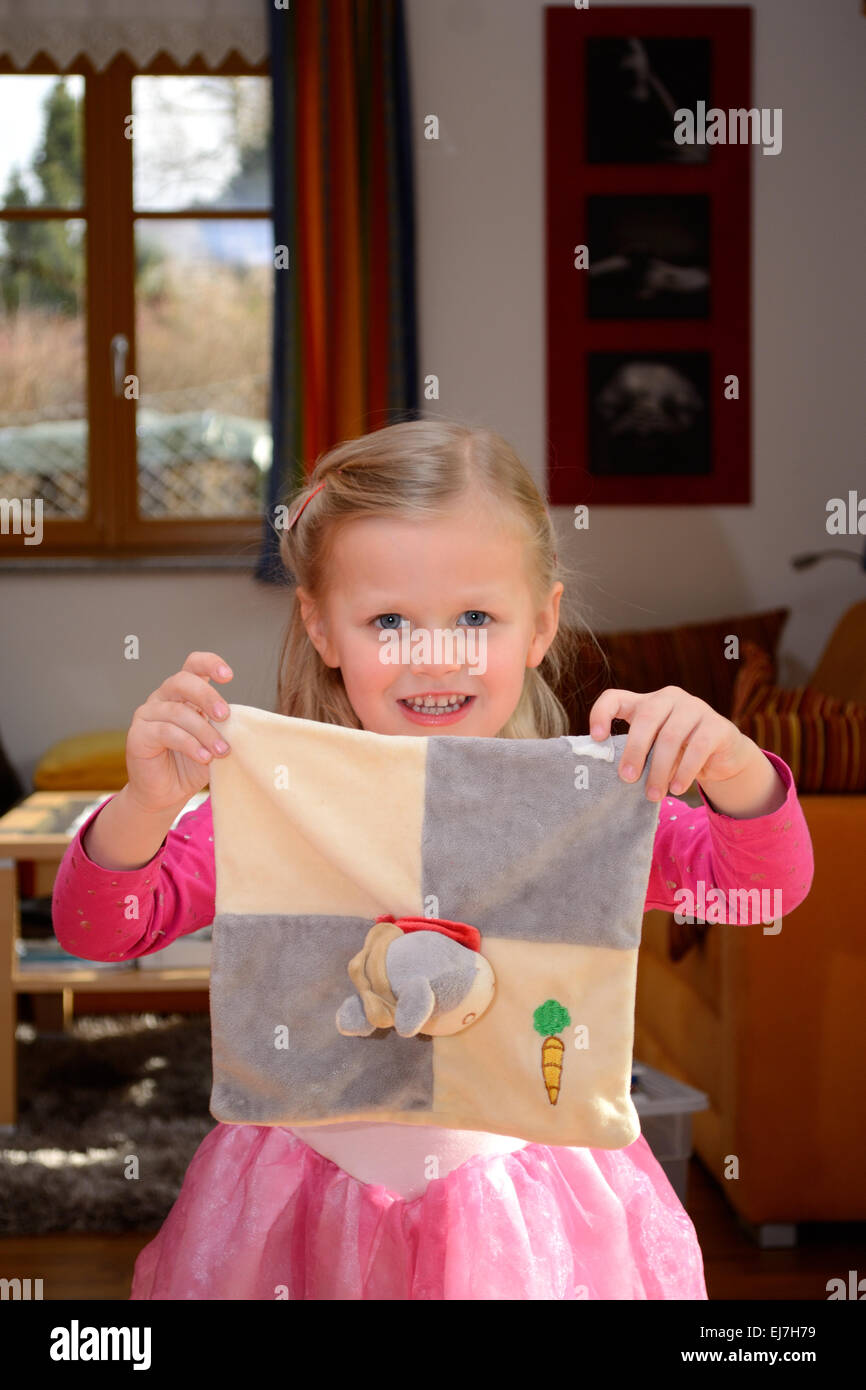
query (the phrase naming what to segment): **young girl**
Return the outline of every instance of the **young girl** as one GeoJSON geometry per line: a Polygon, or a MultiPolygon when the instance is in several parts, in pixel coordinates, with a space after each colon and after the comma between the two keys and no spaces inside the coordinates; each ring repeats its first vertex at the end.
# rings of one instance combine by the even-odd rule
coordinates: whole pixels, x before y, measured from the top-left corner
{"type": "MultiPolygon", "coordinates": [[[[219,1123],[200,1144],[163,1228],[137,1257],[132,1299],[707,1299],[695,1228],[642,1136],[622,1150],[549,1147],[514,1137],[395,1124],[347,1124],[293,1128],[219,1123]],[[438,1159],[438,1177],[427,1180],[431,1154],[438,1159]]],[[[424,420],[398,424],[341,444],[320,459],[281,541],[281,555],[295,583],[281,661],[278,712],[387,734],[521,738],[558,736],[570,730],[552,687],[564,668],[555,532],[531,476],[504,440],[489,431],[424,420]],[[480,626],[486,633],[486,669],[443,663],[384,665],[379,632],[404,625],[430,630],[480,626]]],[[[91,815],[67,850],[54,889],[54,927],[65,948],[95,960],[143,956],[212,921],[214,913],[213,829],[208,800],[169,829],[190,796],[207,785],[209,760],[232,755],[218,729],[228,710],[210,681],[226,683],[233,674],[217,653],[195,652],[135,711],[127,741],[128,784],[91,815]],[[129,921],[123,909],[131,892],[140,898],[139,918],[129,921]]],[[[786,915],[806,897],[812,878],[812,848],[789,768],[699,699],[671,686],[646,694],[608,688],[591,708],[590,733],[605,739],[618,716],[630,724],[618,775],[637,779],[652,748],[647,792],[661,804],[645,907],[674,910],[676,888],[779,885],[786,915]],[[704,805],[696,810],[666,794],[686,789],[697,777],[704,805]]]]}

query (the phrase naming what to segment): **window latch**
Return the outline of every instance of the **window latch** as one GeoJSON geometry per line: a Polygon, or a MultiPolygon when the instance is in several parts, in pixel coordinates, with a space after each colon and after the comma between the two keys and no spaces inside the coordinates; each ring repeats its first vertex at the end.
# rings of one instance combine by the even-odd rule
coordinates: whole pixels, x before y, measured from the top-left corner
{"type": "Polygon", "coordinates": [[[119,398],[123,392],[125,373],[129,348],[128,338],[123,334],[117,334],[112,337],[110,347],[114,395],[119,398]]]}

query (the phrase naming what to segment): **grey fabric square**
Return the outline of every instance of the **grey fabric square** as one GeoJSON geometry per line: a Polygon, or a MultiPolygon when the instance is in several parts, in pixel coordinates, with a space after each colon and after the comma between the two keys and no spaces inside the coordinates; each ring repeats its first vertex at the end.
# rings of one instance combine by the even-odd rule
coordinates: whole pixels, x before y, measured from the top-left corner
{"type": "Polygon", "coordinates": [[[345,1037],[336,1030],[336,1011],[353,989],[346,969],[372,924],[368,919],[352,917],[226,914],[214,918],[211,983],[213,1086],[210,1109],[216,1119],[265,1124],[304,1123],[369,1109],[430,1110],[433,1096],[433,1060],[430,1040],[423,1033],[407,1040],[391,1029],[378,1029],[368,1037],[345,1037]],[[288,1029],[288,1049],[274,1046],[279,1028],[288,1029]]]}
{"type": "Polygon", "coordinates": [[[425,904],[434,898],[439,908],[429,915],[465,921],[494,937],[634,949],[639,947],[642,915],[633,905],[644,901],[659,810],[645,795],[650,757],[637,781],[624,784],[617,771],[627,734],[612,736],[615,757],[612,763],[574,751],[567,736],[547,740],[431,739],[428,754],[425,811],[422,836],[422,891],[425,904]],[[575,788],[575,769],[586,767],[588,786],[575,788]]]}

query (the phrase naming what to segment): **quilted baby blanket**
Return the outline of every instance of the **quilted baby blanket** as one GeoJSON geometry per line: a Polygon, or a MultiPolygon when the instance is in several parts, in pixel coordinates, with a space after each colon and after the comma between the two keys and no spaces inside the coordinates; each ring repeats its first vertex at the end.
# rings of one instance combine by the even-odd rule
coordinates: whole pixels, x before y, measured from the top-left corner
{"type": "Polygon", "coordinates": [[[641,1128],[630,1094],[637,955],[659,805],[644,796],[648,764],[637,782],[624,784],[616,772],[626,736],[515,740],[453,736],[388,736],[284,716],[235,703],[221,724],[232,752],[210,766],[216,881],[211,986],[213,1081],[210,1112],[220,1122],[292,1126],[358,1121],[416,1124],[505,1134],[551,1145],[620,1148],[636,1140],[641,1128]]]}

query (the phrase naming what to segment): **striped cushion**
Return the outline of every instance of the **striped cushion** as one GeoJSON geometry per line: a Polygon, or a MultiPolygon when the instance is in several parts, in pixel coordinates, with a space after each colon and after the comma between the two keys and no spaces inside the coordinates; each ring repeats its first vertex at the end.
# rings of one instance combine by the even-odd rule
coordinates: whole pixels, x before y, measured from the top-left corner
{"type": "Polygon", "coordinates": [[[747,641],[741,645],[742,660],[735,686],[731,720],[763,749],[776,753],[789,763],[798,792],[861,792],[866,790],[866,707],[823,694],[807,685],[787,691],[773,684],[772,659],[753,642],[747,641]]]}

